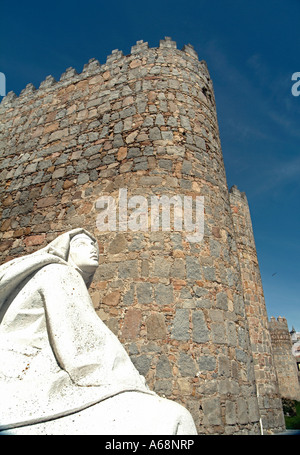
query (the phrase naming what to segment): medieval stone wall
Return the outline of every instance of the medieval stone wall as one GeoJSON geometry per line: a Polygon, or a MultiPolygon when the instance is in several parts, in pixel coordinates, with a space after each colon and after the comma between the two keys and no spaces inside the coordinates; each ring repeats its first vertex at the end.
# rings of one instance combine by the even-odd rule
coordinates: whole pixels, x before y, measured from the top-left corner
{"type": "MultiPolygon", "coordinates": [[[[205,62],[199,60],[190,44],[180,51],[169,37],[160,42],[159,48],[149,49],[147,44],[139,40],[126,57],[116,49],[101,66],[96,60],[90,61],[79,75],[70,67],[57,83],[50,75],[36,91],[30,83],[17,98],[11,91],[0,105],[1,144],[0,179],[1,184],[0,243],[1,262],[33,251],[45,245],[60,233],[76,227],[84,227],[98,237],[101,255],[100,265],[91,288],[91,295],[96,311],[126,347],[134,363],[153,390],[186,406],[194,417],[199,433],[228,434],[259,434],[260,418],[253,361],[240,267],[220,142],[212,83],[205,62]],[[108,196],[119,202],[120,191],[125,189],[129,198],[136,196],[149,200],[151,196],[204,197],[204,239],[197,243],[190,242],[185,230],[132,230],[120,227],[102,232],[95,226],[99,212],[99,197],[108,196]]],[[[274,422],[274,431],[278,431],[278,422],[274,422]]]]}
{"type": "Polygon", "coordinates": [[[300,401],[300,387],[298,379],[297,363],[292,351],[292,342],[286,319],[282,317],[278,317],[277,320],[272,316],[269,322],[269,327],[271,338],[273,351],[274,361],[277,373],[280,393],[283,398],[286,398],[300,401]]]}
{"type": "Polygon", "coordinates": [[[249,329],[252,350],[254,362],[254,367],[260,411],[262,419],[262,424],[265,431],[274,428],[280,428],[284,427],[284,420],[277,376],[273,358],[272,347],[268,323],[268,319],[260,273],[251,219],[247,198],[245,194],[240,192],[236,186],[233,186],[229,193],[234,224],[242,278],[244,300],[249,329]]]}

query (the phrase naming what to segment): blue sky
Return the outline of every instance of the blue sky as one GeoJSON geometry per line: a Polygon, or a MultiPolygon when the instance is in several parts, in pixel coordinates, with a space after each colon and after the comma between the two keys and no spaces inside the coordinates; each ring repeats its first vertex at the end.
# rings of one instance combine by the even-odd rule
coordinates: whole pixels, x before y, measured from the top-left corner
{"type": "Polygon", "coordinates": [[[7,92],[13,90],[17,95],[29,82],[37,86],[50,74],[58,80],[67,67],[73,66],[79,73],[90,58],[97,58],[102,64],[114,48],[128,54],[137,40],[147,41],[150,47],[158,47],[160,39],[170,35],[179,49],[189,43],[193,45],[200,58],[206,60],[214,85],[222,146],[229,188],[234,184],[246,193],[249,201],[268,313],[269,317],[286,316],[290,329],[293,325],[300,332],[300,143],[300,98],[292,95],[292,74],[300,71],[300,0],[199,0],[171,1],[167,0],[137,1],[52,1],[48,3],[34,1],[24,2],[1,2],[0,55],[0,71],[6,75],[7,92]]]}

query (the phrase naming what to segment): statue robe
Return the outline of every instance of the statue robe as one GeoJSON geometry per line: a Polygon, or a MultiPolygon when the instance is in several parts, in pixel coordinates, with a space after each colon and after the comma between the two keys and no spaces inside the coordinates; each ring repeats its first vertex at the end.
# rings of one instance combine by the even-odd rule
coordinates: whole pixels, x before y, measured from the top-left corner
{"type": "Polygon", "coordinates": [[[125,391],[135,390],[153,395],[145,384],[145,380],[135,368],[125,350],[117,338],[98,317],[94,309],[85,283],[79,271],[69,265],[66,260],[66,254],[57,253],[52,246],[4,265],[0,277],[0,429],[19,426],[27,422],[38,422],[73,412],[125,391]]]}
{"type": "Polygon", "coordinates": [[[197,434],[194,422],[189,412],[179,404],[160,397],[148,389],[144,378],[137,371],[119,340],[98,317],[93,307],[86,284],[77,268],[67,263],[71,239],[82,232],[95,240],[93,236],[83,229],[75,229],[58,237],[46,247],[35,253],[10,261],[0,267],[0,433],[25,434],[145,434],[197,434]]]}

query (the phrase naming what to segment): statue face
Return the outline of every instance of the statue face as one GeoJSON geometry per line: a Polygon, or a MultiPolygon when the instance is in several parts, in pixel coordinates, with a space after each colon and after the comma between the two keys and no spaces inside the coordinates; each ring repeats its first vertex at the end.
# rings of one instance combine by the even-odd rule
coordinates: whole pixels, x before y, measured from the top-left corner
{"type": "Polygon", "coordinates": [[[98,246],[91,238],[83,234],[81,234],[74,237],[71,242],[70,246],[69,257],[75,265],[76,265],[84,272],[89,273],[93,273],[99,265],[99,253],[98,246]]]}

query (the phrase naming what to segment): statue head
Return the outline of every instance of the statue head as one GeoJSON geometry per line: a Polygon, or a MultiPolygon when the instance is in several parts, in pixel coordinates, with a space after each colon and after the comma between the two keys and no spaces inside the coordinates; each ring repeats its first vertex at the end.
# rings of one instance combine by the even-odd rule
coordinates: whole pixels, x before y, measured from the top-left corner
{"type": "Polygon", "coordinates": [[[94,273],[99,264],[99,251],[97,242],[91,237],[84,233],[80,233],[72,237],[70,244],[69,252],[68,261],[75,265],[84,274],[90,275],[94,273]]]}
{"type": "MultiPolygon", "coordinates": [[[[0,266],[0,308],[4,308],[2,312],[2,317],[5,314],[5,302],[9,302],[9,296],[21,284],[23,280],[31,276],[32,274],[48,264],[57,264],[68,265],[74,268],[80,273],[84,280],[87,287],[91,284],[95,271],[98,266],[99,254],[98,244],[96,238],[90,233],[82,228],[77,228],[59,235],[45,247],[33,253],[11,260],[0,266]]],[[[1,312],[0,314],[0,323],[1,321],[1,312]]]]}

